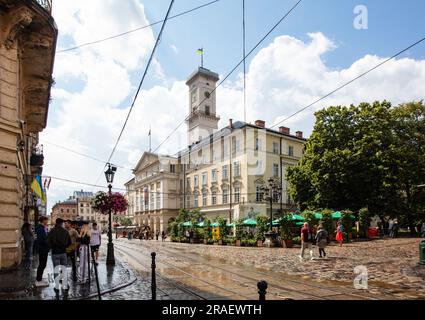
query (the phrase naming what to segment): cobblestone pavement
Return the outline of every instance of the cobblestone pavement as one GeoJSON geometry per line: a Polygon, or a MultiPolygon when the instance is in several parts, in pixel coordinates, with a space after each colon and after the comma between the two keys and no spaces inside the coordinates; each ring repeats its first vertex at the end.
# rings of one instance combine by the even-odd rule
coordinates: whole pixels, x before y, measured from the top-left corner
{"type": "Polygon", "coordinates": [[[132,255],[133,260],[137,259],[137,253],[142,255],[147,269],[150,263],[149,254],[152,250],[157,252],[159,261],[158,273],[189,288],[203,297],[256,299],[256,280],[265,280],[269,282],[269,299],[307,299],[311,298],[348,299],[374,298],[379,299],[425,299],[425,267],[418,265],[419,247],[419,239],[390,239],[350,243],[340,247],[332,245],[327,248],[328,259],[299,260],[299,248],[284,249],[280,248],[247,248],[243,247],[192,245],[176,243],[119,239],[116,247],[127,250],[126,255],[132,255]],[[353,288],[354,268],[361,265],[367,267],[369,279],[369,289],[360,291],[353,288]],[[213,294],[208,290],[218,283],[222,288],[215,287],[213,294]],[[214,273],[216,279],[210,279],[214,273]],[[231,294],[235,291],[241,295],[231,294]]]}
{"type": "MultiPolygon", "coordinates": [[[[11,272],[5,272],[0,275],[0,300],[56,300],[56,295],[54,290],[53,273],[53,267],[50,255],[47,266],[44,273],[44,279],[49,281],[49,287],[39,288],[34,287],[37,263],[37,258],[32,264],[30,270],[26,270],[22,268],[17,271],[11,272]]],[[[123,266],[118,259],[115,266],[111,267],[106,266],[106,257],[105,248],[102,246],[99,259],[98,273],[100,288],[101,292],[106,292],[117,289],[136,280],[134,275],[129,268],[123,266]]],[[[70,286],[68,299],[85,299],[92,296],[97,296],[97,289],[94,270],[92,265],[91,272],[91,281],[90,285],[86,284],[80,284],[69,281],[70,286]]],[[[71,269],[69,266],[68,271],[71,275],[71,269]]]]}

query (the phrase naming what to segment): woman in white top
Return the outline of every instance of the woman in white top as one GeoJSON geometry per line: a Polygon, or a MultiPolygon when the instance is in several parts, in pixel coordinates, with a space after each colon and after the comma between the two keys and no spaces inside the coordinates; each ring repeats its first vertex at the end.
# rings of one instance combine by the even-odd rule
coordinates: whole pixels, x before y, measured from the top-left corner
{"type": "Polygon", "coordinates": [[[95,256],[96,264],[97,264],[99,252],[99,250],[101,243],[101,232],[98,227],[96,222],[95,221],[92,225],[91,234],[90,245],[92,252],[96,253],[95,254],[95,256]]]}

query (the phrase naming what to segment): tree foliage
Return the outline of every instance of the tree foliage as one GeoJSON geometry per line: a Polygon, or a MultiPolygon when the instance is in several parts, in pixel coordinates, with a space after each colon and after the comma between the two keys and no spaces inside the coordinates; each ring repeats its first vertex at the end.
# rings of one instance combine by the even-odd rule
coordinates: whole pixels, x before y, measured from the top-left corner
{"type": "Polygon", "coordinates": [[[399,216],[404,224],[410,226],[425,219],[420,213],[424,211],[425,191],[418,189],[417,185],[425,183],[425,105],[421,102],[414,102],[394,107],[387,101],[371,103],[363,103],[358,106],[333,106],[316,113],[316,122],[313,133],[306,144],[304,156],[297,166],[288,169],[287,178],[290,184],[290,193],[294,200],[300,204],[301,209],[330,208],[341,210],[348,208],[354,212],[367,207],[371,214],[399,216]]]}

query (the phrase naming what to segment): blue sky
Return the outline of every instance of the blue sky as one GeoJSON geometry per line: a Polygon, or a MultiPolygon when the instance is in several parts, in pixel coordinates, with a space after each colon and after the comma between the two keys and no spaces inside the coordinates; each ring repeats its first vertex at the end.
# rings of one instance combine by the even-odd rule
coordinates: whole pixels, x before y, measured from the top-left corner
{"type": "MultiPolygon", "coordinates": [[[[425,30],[423,22],[425,9],[425,2],[420,0],[390,0],[386,1],[376,0],[359,1],[355,0],[303,0],[300,5],[271,35],[261,47],[267,46],[276,35],[287,34],[303,40],[307,39],[306,33],[320,31],[337,43],[339,49],[326,55],[326,63],[333,68],[344,68],[366,54],[376,54],[382,56],[389,56],[424,36],[425,30]],[[357,30],[353,28],[354,15],[353,10],[359,4],[367,5],[369,13],[369,30],[357,30]]],[[[241,35],[242,24],[241,20],[242,0],[222,0],[216,4],[196,12],[169,22],[164,38],[173,43],[182,51],[176,58],[170,48],[160,48],[158,56],[165,70],[175,77],[184,78],[199,62],[195,51],[198,46],[204,46],[206,53],[206,66],[221,73],[229,71],[241,57],[242,40],[241,35]]],[[[247,49],[252,48],[256,43],[270,28],[297,1],[268,0],[264,1],[246,0],[247,49]]],[[[164,18],[169,1],[145,0],[146,13],[151,22],[164,18]]],[[[192,0],[176,1],[173,12],[180,12],[205,2],[192,0]]],[[[425,55],[424,47],[411,50],[411,56],[423,59],[425,55]]],[[[154,29],[159,30],[159,26],[154,29]]]]}
{"type": "MultiPolygon", "coordinates": [[[[307,33],[319,31],[323,33],[338,45],[338,49],[327,53],[324,57],[328,66],[337,69],[344,68],[366,54],[374,54],[387,57],[424,36],[423,14],[425,10],[425,2],[420,0],[389,0],[385,1],[375,0],[320,0],[303,0],[295,10],[269,37],[255,53],[248,59],[248,64],[257,51],[266,46],[278,35],[287,34],[303,40],[307,39],[307,33]],[[353,9],[360,4],[367,6],[369,15],[369,28],[365,30],[357,30],[352,27],[355,16],[353,9]]],[[[157,57],[169,78],[185,79],[189,73],[199,65],[199,56],[196,52],[197,48],[203,46],[205,50],[205,66],[222,74],[227,74],[242,57],[242,0],[221,0],[217,3],[189,14],[169,21],[164,34],[163,41],[157,52],[157,57]],[[176,56],[169,44],[176,46],[179,52],[176,56]]],[[[247,50],[251,49],[272,26],[294,5],[297,1],[267,0],[263,1],[253,0],[246,0],[246,12],[247,50]]],[[[143,0],[146,15],[150,23],[163,19],[169,4],[169,0],[143,0]]],[[[207,0],[182,0],[176,1],[171,14],[179,13],[208,2],[207,0]]],[[[410,58],[425,59],[425,50],[423,46],[409,51],[410,58]]],[[[60,37],[59,42],[61,48],[75,45],[68,37],[60,37]]],[[[148,77],[144,87],[148,88],[158,83],[153,77],[148,77]]],[[[138,82],[141,71],[132,75],[133,82],[138,82]]],[[[159,31],[160,25],[153,26],[156,35],[159,31]]],[[[78,83],[71,83],[68,88],[79,87],[78,83]]]]}
{"type": "MultiPolygon", "coordinates": [[[[425,0],[363,0],[304,0],[293,12],[262,44],[247,61],[247,99],[248,123],[262,118],[270,126],[425,36],[423,20],[425,0]],[[354,29],[354,7],[364,4],[368,10],[368,30],[354,29]]],[[[44,174],[91,183],[105,183],[97,178],[103,169],[103,165],[52,146],[50,142],[102,159],[107,159],[121,128],[160,26],[156,26],[123,37],[56,56],[54,77],[57,82],[52,92],[53,100],[49,112],[48,126],[41,136],[41,143],[45,142],[46,164],[44,174]]],[[[154,149],[188,113],[188,96],[185,80],[199,64],[201,58],[195,51],[203,45],[205,52],[205,66],[223,76],[229,72],[242,57],[242,0],[221,0],[215,4],[184,16],[169,21],[147,78],[113,162],[128,167],[133,167],[149,145],[147,133],[152,126],[152,142],[154,149]]],[[[107,6],[104,0],[55,1],[53,13],[59,28],[58,50],[126,31],[163,19],[169,4],[169,0],[109,0],[107,6]]],[[[425,43],[422,43],[397,59],[284,124],[294,131],[301,130],[308,136],[314,127],[314,110],[334,104],[347,104],[386,99],[398,103],[413,100],[425,99],[425,43]]],[[[246,0],[247,52],[295,4],[296,0],[246,0]]],[[[218,92],[217,112],[221,117],[220,127],[225,126],[230,118],[241,120],[243,112],[243,98],[240,82],[241,67],[218,92]]],[[[186,129],[184,124],[161,149],[161,153],[173,154],[186,146],[186,129]]],[[[51,202],[62,200],[81,187],[54,181],[50,193],[51,202]]],[[[208,2],[208,0],[176,0],[171,16],[208,2]]],[[[121,170],[117,177],[118,188],[131,177],[131,171],[121,170]]]]}

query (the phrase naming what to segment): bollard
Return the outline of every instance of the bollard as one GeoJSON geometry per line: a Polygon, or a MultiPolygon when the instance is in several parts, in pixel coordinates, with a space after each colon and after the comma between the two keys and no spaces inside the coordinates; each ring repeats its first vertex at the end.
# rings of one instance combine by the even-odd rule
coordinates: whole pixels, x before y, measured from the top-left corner
{"type": "Polygon", "coordinates": [[[100,283],[99,285],[98,272],[97,267],[95,259],[95,255],[94,251],[91,250],[91,252],[93,263],[95,274],[96,286],[97,284],[98,298],[99,300],[103,300],[101,298],[100,283]]]}
{"type": "Polygon", "coordinates": [[[152,275],[151,286],[152,296],[152,300],[156,300],[156,275],[155,271],[156,267],[155,258],[156,258],[156,254],[154,251],[152,254],[151,252],[152,260],[152,266],[151,264],[152,270],[152,275]]]}
{"type": "Polygon", "coordinates": [[[261,301],[265,301],[266,299],[266,297],[268,285],[266,281],[261,281],[257,283],[257,286],[259,290],[258,292],[259,294],[259,300],[261,301]]]}

